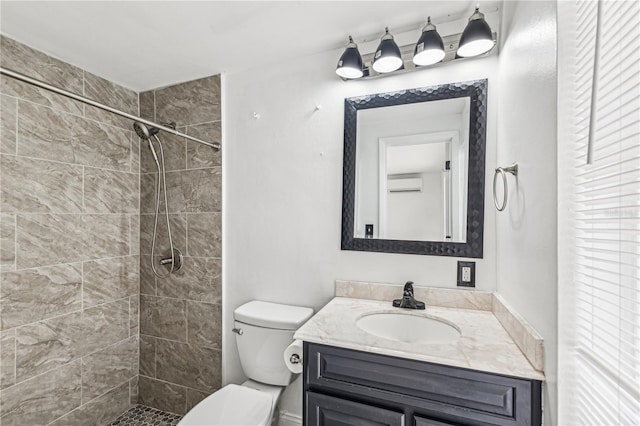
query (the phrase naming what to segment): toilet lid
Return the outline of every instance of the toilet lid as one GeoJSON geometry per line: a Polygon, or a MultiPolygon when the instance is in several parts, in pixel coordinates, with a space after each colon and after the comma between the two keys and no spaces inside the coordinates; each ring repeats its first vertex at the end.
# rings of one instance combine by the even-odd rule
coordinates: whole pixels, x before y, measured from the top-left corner
{"type": "Polygon", "coordinates": [[[271,416],[272,400],[270,395],[260,391],[243,386],[230,384],[204,399],[185,415],[178,426],[193,426],[234,425],[243,426],[254,425],[258,426],[267,424],[271,416]]]}

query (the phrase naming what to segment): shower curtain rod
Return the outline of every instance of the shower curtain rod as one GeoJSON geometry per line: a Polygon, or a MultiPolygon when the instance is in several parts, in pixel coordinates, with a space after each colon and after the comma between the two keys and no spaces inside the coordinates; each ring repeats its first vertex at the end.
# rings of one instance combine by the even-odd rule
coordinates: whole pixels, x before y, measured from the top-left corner
{"type": "Polygon", "coordinates": [[[219,142],[209,143],[188,135],[166,126],[125,112],[85,97],[49,84],[45,82],[6,68],[0,66],[0,73],[13,78],[44,89],[61,95],[95,107],[131,120],[139,122],[177,136],[185,138],[194,142],[208,146],[218,151],[222,148],[219,142]]]}

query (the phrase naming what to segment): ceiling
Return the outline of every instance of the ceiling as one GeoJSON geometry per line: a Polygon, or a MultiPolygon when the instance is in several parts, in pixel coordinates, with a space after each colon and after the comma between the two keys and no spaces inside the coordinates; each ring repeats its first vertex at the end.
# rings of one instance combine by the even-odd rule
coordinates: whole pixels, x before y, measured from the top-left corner
{"type": "Polygon", "coordinates": [[[385,24],[393,31],[401,32],[420,28],[426,16],[430,14],[434,22],[456,20],[470,15],[475,5],[474,1],[17,1],[1,0],[0,5],[0,29],[3,34],[39,50],[132,89],[142,91],[219,73],[231,73],[342,47],[349,33],[359,42],[378,39],[385,24]]]}

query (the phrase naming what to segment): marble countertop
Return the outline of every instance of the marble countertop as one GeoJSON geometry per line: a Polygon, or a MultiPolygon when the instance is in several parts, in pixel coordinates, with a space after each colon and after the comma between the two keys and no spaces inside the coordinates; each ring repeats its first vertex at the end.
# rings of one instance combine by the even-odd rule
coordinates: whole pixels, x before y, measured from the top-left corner
{"type": "Polygon", "coordinates": [[[532,366],[491,311],[439,307],[427,305],[425,310],[405,310],[392,307],[390,301],[386,302],[371,300],[335,297],[295,333],[294,338],[304,341],[410,359],[418,360],[529,379],[544,380],[544,374],[532,366]],[[357,327],[356,322],[362,316],[385,312],[396,313],[404,313],[438,319],[455,326],[461,334],[457,342],[446,344],[408,343],[385,339],[368,333],[357,327]]]}

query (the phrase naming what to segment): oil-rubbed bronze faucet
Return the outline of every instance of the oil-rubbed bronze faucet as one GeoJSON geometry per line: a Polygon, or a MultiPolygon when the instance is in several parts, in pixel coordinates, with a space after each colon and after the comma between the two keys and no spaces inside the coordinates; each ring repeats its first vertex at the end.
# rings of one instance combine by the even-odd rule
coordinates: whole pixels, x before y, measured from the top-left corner
{"type": "Polygon", "coordinates": [[[403,291],[403,298],[393,300],[393,306],[402,308],[424,310],[425,308],[425,302],[415,300],[414,296],[413,281],[409,281],[405,283],[403,291]]]}

